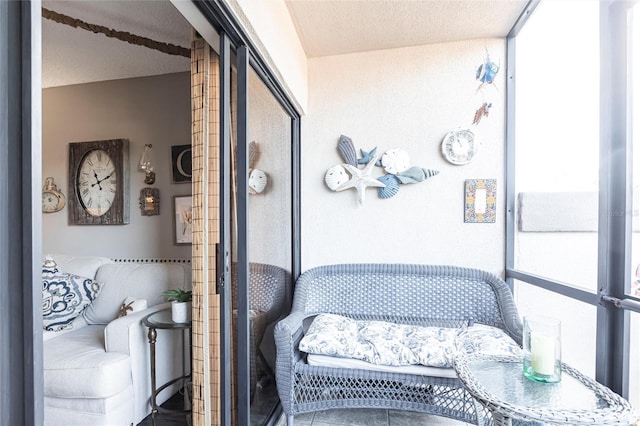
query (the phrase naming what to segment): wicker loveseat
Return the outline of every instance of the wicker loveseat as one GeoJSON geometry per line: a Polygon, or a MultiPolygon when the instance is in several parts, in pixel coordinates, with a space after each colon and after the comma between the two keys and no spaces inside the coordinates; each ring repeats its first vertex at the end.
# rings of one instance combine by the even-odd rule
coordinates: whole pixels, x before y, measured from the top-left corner
{"type": "Polygon", "coordinates": [[[336,368],[308,365],[306,354],[299,351],[298,345],[313,318],[322,313],[336,314],[359,320],[373,320],[425,326],[456,327],[476,323],[484,324],[499,328],[517,342],[521,342],[522,326],[509,288],[503,280],[485,271],[449,266],[390,264],[349,264],[316,267],[307,271],[297,280],[291,313],[277,324],[275,334],[277,351],[276,372],[277,387],[288,426],[292,425],[297,414],[334,408],[367,407],[407,410],[434,414],[472,423],[485,423],[477,420],[479,407],[463,387],[458,377],[442,377],[348,368],[336,368]]]}

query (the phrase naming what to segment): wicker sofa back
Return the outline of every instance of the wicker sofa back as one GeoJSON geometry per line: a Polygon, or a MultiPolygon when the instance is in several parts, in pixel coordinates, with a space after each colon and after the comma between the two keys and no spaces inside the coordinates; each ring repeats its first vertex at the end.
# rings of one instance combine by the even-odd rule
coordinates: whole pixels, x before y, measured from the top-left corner
{"type": "Polygon", "coordinates": [[[504,281],[492,274],[480,270],[450,266],[394,264],[347,264],[316,267],[307,271],[297,279],[291,313],[276,325],[275,336],[277,350],[276,377],[278,390],[288,425],[292,425],[296,414],[333,408],[364,407],[403,409],[435,414],[473,423],[477,421],[477,406],[464,389],[458,379],[372,371],[311,366],[306,363],[305,354],[298,351],[298,345],[311,319],[320,313],[331,313],[358,319],[372,319],[405,324],[454,327],[474,323],[481,323],[502,329],[517,342],[521,341],[522,326],[510,290],[504,281]]]}

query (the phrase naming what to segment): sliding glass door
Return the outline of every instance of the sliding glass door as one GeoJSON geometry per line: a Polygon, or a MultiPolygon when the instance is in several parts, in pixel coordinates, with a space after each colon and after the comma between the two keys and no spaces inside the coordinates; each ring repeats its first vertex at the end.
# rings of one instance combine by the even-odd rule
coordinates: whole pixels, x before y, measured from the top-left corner
{"type": "Polygon", "coordinates": [[[199,12],[215,24],[215,32],[210,31],[207,37],[211,67],[192,62],[193,73],[204,73],[204,80],[194,78],[194,90],[207,92],[208,102],[199,116],[209,124],[201,133],[208,142],[198,149],[194,146],[194,162],[203,168],[195,174],[204,194],[194,206],[203,220],[198,230],[202,238],[194,238],[194,276],[204,272],[199,290],[208,297],[199,304],[203,331],[202,350],[204,379],[200,415],[194,416],[195,424],[250,425],[269,424],[279,413],[279,403],[274,376],[275,362],[274,326],[289,310],[293,279],[300,269],[295,249],[299,236],[298,156],[299,118],[264,63],[243,35],[235,31],[236,27],[220,4],[198,2],[199,12]]]}
{"type": "Polygon", "coordinates": [[[241,46],[227,53],[223,44],[221,66],[229,65],[222,73],[222,87],[226,86],[225,74],[229,76],[229,103],[221,106],[224,115],[228,109],[229,134],[226,142],[224,129],[221,155],[228,169],[221,169],[224,187],[220,194],[229,193],[228,200],[222,200],[224,221],[223,244],[231,265],[230,275],[223,280],[231,285],[228,292],[223,295],[230,320],[230,338],[228,342],[232,360],[229,381],[223,392],[231,389],[231,424],[265,425],[276,412],[279,402],[275,380],[275,349],[273,330],[276,322],[288,312],[288,297],[292,284],[294,224],[293,171],[294,148],[293,143],[294,120],[251,62],[247,47],[241,46]]]}
{"type": "Polygon", "coordinates": [[[248,74],[248,89],[247,187],[248,191],[246,248],[249,265],[248,285],[249,353],[250,425],[263,425],[279,404],[274,374],[275,366],[275,348],[273,331],[276,321],[288,312],[287,295],[291,286],[293,225],[292,172],[292,121],[290,115],[285,111],[255,70],[251,68],[248,74]]]}

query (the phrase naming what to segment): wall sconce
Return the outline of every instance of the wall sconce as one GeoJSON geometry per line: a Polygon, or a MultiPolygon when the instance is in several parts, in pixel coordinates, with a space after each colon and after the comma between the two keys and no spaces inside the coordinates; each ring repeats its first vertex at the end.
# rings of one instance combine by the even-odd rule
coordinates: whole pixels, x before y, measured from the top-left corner
{"type": "Polygon", "coordinates": [[[142,216],[148,216],[159,215],[159,202],[160,204],[159,190],[156,188],[144,188],[140,190],[139,204],[142,216]]]}
{"type": "Polygon", "coordinates": [[[152,144],[145,144],[144,149],[139,161],[138,166],[138,171],[145,173],[145,178],[144,182],[150,185],[155,182],[155,174],[151,160],[151,152],[152,144]]]}

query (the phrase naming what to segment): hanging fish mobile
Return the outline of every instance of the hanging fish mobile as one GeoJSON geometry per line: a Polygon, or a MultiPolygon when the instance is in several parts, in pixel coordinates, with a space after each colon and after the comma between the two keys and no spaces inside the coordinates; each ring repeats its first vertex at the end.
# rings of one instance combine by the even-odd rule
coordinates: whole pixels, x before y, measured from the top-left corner
{"type": "Polygon", "coordinates": [[[480,85],[477,90],[483,89],[487,85],[492,85],[497,89],[494,83],[494,81],[500,69],[500,65],[492,61],[491,60],[488,50],[485,49],[485,53],[486,51],[484,62],[477,68],[476,73],[476,80],[480,81],[480,85]]]}
{"type": "Polygon", "coordinates": [[[481,107],[477,109],[474,115],[473,124],[475,125],[479,124],[482,118],[484,117],[488,117],[489,113],[489,109],[492,107],[492,103],[490,103],[484,102],[481,107]]]}
{"type": "Polygon", "coordinates": [[[369,151],[360,150],[362,157],[358,158],[353,142],[349,137],[341,135],[338,142],[337,148],[344,162],[330,167],[325,174],[325,182],[329,189],[336,192],[352,188],[356,189],[359,203],[363,204],[366,187],[376,187],[380,198],[386,199],[395,196],[399,191],[400,184],[409,184],[421,182],[439,173],[439,171],[427,169],[410,165],[409,153],[400,149],[392,149],[387,151],[379,157],[377,153],[377,147],[369,151]],[[371,175],[375,166],[382,167],[386,173],[382,176],[376,178],[371,175]],[[361,169],[359,165],[366,165],[361,169]]]}

